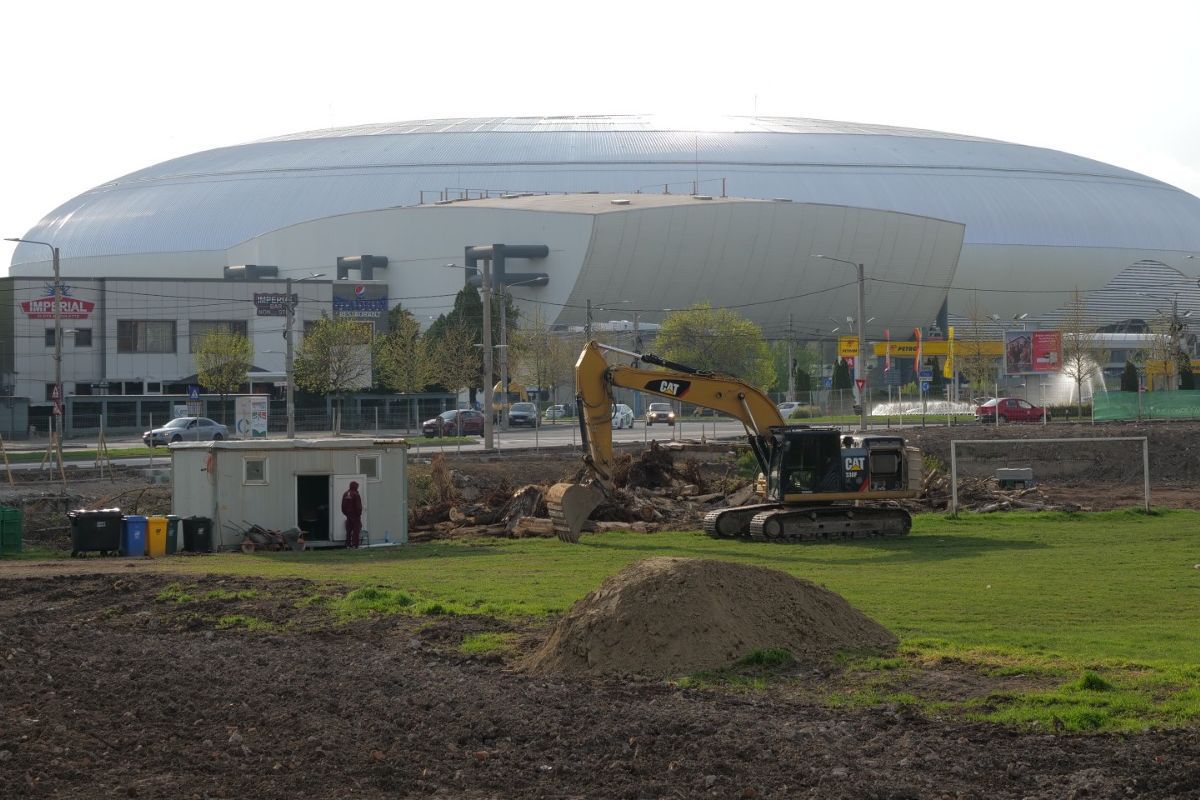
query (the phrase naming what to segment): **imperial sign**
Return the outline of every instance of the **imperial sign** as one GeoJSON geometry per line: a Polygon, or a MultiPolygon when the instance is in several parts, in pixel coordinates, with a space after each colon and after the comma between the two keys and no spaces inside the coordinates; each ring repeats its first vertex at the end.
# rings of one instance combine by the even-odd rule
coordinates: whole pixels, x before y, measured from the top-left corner
{"type": "MultiPolygon", "coordinates": [[[[95,303],[70,296],[71,288],[65,284],[61,286],[60,319],[87,319],[95,309],[95,303]]],[[[20,303],[23,312],[31,319],[54,319],[54,294],[53,285],[47,285],[44,290],[45,296],[20,303]]]]}

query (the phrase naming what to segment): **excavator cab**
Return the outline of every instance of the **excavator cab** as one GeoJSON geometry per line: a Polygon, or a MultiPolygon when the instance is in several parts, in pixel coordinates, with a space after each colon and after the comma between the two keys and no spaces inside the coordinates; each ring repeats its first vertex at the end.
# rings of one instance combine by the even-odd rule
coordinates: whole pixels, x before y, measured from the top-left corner
{"type": "Polygon", "coordinates": [[[840,432],[836,429],[783,427],[771,429],[772,450],[767,485],[767,499],[783,503],[786,495],[843,492],[840,432]]]}

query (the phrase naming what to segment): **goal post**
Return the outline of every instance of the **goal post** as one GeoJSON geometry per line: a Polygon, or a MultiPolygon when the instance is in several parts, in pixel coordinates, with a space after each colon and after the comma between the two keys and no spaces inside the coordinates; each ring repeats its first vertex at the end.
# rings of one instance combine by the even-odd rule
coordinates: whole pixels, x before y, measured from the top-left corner
{"type": "Polygon", "coordinates": [[[957,446],[961,444],[968,445],[1020,444],[1041,444],[1099,442],[1103,443],[1118,442],[1142,442],[1142,456],[1144,508],[1148,513],[1151,509],[1148,446],[1148,437],[1080,437],[1075,438],[1007,439],[981,439],[951,440],[950,445],[951,498],[949,511],[951,515],[958,515],[958,487],[957,446]]]}

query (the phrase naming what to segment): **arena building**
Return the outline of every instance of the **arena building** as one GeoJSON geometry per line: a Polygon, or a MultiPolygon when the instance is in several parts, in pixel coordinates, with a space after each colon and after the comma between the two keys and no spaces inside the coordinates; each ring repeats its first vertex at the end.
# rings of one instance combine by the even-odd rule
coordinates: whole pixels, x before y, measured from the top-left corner
{"type": "MultiPolygon", "coordinates": [[[[535,312],[554,325],[586,325],[589,305],[596,322],[637,316],[657,323],[665,311],[704,301],[737,309],[762,325],[770,337],[818,338],[857,310],[853,268],[839,261],[865,265],[869,337],[973,317],[1001,321],[1024,315],[1026,326],[1052,325],[1075,289],[1084,292],[1097,325],[1114,325],[1173,312],[1199,311],[1200,233],[1200,199],[1147,176],[1062,152],[946,133],[805,119],[744,117],[691,121],[643,115],[430,120],[308,132],[203,152],[157,164],[92,189],[55,209],[22,237],[60,248],[62,280],[179,278],[220,279],[229,265],[272,265],[280,277],[336,272],[339,259],[359,258],[342,277],[385,284],[389,304],[402,303],[426,323],[450,307],[473,245],[544,248],[546,254],[507,262],[508,288],[527,318],[535,312]]],[[[22,243],[13,253],[10,276],[49,278],[49,247],[22,243]]],[[[0,371],[19,371],[10,355],[2,353],[0,371]]]]}

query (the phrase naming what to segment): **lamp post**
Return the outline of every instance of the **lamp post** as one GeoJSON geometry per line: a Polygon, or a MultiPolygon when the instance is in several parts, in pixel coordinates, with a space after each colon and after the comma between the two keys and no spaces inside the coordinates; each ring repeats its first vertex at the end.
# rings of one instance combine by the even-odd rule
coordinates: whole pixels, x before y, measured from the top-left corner
{"type": "MultiPolygon", "coordinates": [[[[292,291],[293,278],[287,277],[285,287],[285,302],[286,320],[284,337],[286,341],[285,368],[286,376],[286,435],[288,439],[295,439],[294,412],[294,361],[293,330],[295,311],[299,299],[293,296],[292,291]]],[[[299,282],[325,277],[323,273],[313,273],[308,276],[295,280],[299,282]]]]}
{"type": "Polygon", "coordinates": [[[866,318],[865,311],[865,281],[863,264],[815,253],[815,258],[833,261],[849,265],[856,269],[858,299],[857,324],[858,351],[855,363],[854,375],[859,407],[859,431],[867,430],[866,419],[866,395],[865,362],[866,354],[865,331],[866,318]]]}
{"type": "Polygon", "coordinates": [[[65,399],[63,395],[61,370],[62,360],[61,295],[60,272],[60,251],[58,247],[43,241],[25,239],[18,237],[5,238],[10,242],[35,244],[45,246],[51,249],[52,253],[53,285],[53,309],[55,334],[54,357],[54,367],[53,416],[60,417],[58,426],[60,434],[63,426],[62,411],[65,399]]]}

